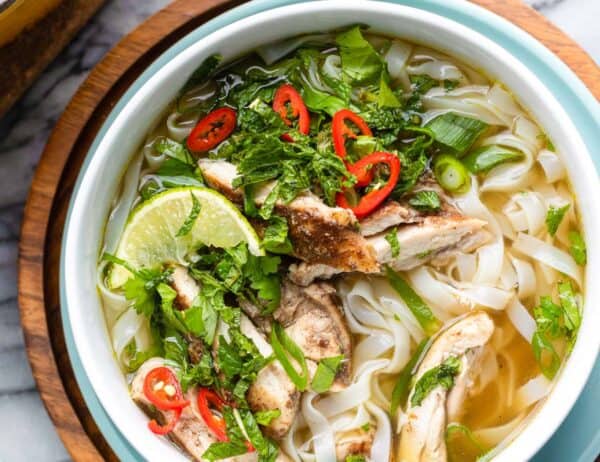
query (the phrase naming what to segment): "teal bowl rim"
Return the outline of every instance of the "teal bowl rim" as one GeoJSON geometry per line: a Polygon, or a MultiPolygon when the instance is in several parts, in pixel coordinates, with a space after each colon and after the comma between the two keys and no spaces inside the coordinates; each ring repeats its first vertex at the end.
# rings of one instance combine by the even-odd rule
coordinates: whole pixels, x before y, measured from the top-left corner
{"type": "MultiPolygon", "coordinates": [[[[474,4],[461,0],[379,0],[422,9],[451,19],[483,34],[504,48],[529,67],[555,95],[577,127],[591,153],[600,153],[600,107],[597,101],[575,74],[556,56],[530,35],[504,19],[474,4]]],[[[124,106],[154,72],[183,50],[200,39],[226,25],[256,13],[282,6],[306,2],[312,0],[254,0],[230,10],[198,27],[170,47],[141,74],[119,100],[99,130],[86,156],[73,191],[72,198],[77,195],[83,174],[87,169],[100,141],[115,118],[124,106]]],[[[62,322],[67,348],[77,382],[90,412],[102,434],[121,461],[139,461],[143,460],[122,434],[118,431],[100,403],[85,372],[74,343],[67,308],[67,299],[64,289],[64,251],[66,244],[63,237],[60,268],[60,299],[62,322]]],[[[573,415],[584,412],[590,407],[580,401],[587,392],[600,398],[600,364],[597,360],[594,370],[582,395],[569,415],[552,438],[536,456],[535,460],[565,460],[592,461],[600,451],[600,430],[593,435],[589,444],[582,448],[577,459],[573,458],[573,448],[569,447],[569,459],[560,458],[558,454],[572,434],[568,427],[578,424],[581,433],[581,422],[573,415]]],[[[71,198],[65,225],[65,230],[69,223],[73,202],[71,198]]],[[[600,154],[593,156],[596,169],[600,168],[600,154]]]]}

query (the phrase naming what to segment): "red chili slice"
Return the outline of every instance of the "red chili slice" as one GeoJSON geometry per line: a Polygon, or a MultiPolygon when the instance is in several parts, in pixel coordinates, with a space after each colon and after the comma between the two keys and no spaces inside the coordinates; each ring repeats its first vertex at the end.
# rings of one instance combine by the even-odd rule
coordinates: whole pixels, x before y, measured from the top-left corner
{"type": "MultiPolygon", "coordinates": [[[[230,441],[226,433],[226,423],[223,418],[214,414],[209,406],[212,406],[222,413],[225,403],[222,398],[213,391],[207,388],[199,388],[197,399],[198,408],[201,416],[208,427],[212,431],[219,441],[223,442],[230,441]]],[[[250,441],[245,442],[248,452],[253,452],[255,449],[250,441]]]]}
{"type": "Polygon", "coordinates": [[[367,136],[372,136],[372,132],[363,119],[358,115],[348,109],[342,109],[334,114],[332,122],[332,133],[335,152],[336,152],[338,156],[345,160],[347,153],[345,143],[348,138],[356,139],[357,135],[347,123],[350,122],[356,126],[360,130],[360,134],[367,136]]]}
{"type": "Polygon", "coordinates": [[[154,406],[161,410],[167,410],[180,409],[190,404],[189,401],[185,400],[178,379],[172,370],[166,367],[158,367],[151,370],[145,377],[143,390],[146,397],[154,406]],[[171,387],[170,391],[167,387],[171,387]]]}
{"type": "Polygon", "coordinates": [[[227,107],[223,107],[213,111],[199,121],[188,137],[187,141],[187,145],[190,150],[196,152],[205,152],[211,150],[227,138],[234,130],[236,126],[236,111],[227,107]]]}
{"type": "Polygon", "coordinates": [[[206,388],[200,388],[198,391],[197,401],[200,414],[208,427],[214,433],[218,440],[223,442],[228,440],[226,432],[226,424],[224,419],[214,414],[209,406],[210,404],[220,412],[222,412],[225,402],[213,391],[206,388]]]}
{"type": "Polygon", "coordinates": [[[368,193],[361,198],[356,206],[352,207],[343,192],[336,194],[336,202],[338,206],[352,210],[358,219],[364,218],[374,211],[389,195],[395,186],[399,178],[401,166],[399,158],[394,154],[383,152],[374,152],[352,165],[348,166],[348,170],[357,177],[358,180],[364,182],[366,177],[372,176],[372,167],[380,163],[388,165],[390,172],[387,183],[381,188],[368,193]]]}
{"type": "Polygon", "coordinates": [[[148,424],[149,429],[154,433],[160,435],[164,435],[172,431],[181,416],[182,410],[181,408],[177,408],[172,410],[173,414],[164,426],[158,424],[156,420],[152,419],[148,424]]]}
{"type": "MultiPolygon", "coordinates": [[[[290,116],[298,121],[298,131],[304,135],[308,135],[310,128],[310,118],[308,110],[301,96],[295,88],[287,83],[278,88],[274,96],[273,105],[273,110],[278,113],[287,126],[292,126],[292,121],[288,118],[290,116]]],[[[292,137],[286,133],[281,138],[286,141],[293,142],[292,137]]]]}

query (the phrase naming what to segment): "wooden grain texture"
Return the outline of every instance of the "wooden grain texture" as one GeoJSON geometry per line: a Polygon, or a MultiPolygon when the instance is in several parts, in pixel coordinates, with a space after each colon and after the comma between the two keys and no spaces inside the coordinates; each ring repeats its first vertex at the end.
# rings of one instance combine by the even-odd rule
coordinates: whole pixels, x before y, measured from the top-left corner
{"type": "Polygon", "coordinates": [[[25,30],[9,43],[0,47],[0,61],[1,65],[0,80],[0,119],[12,105],[29,87],[35,79],[70,41],[102,4],[105,0],[63,0],[56,8],[35,24],[25,30]]]}
{"type": "MultiPolygon", "coordinates": [[[[61,323],[58,290],[58,271],[63,224],[71,193],[83,159],[99,128],[118,99],[141,71],[172,43],[210,18],[242,2],[233,0],[178,0],[149,19],[121,41],[94,69],[73,98],[54,129],[37,168],[25,210],[21,238],[19,260],[19,302],[27,350],[35,379],[48,412],[72,458],[77,461],[117,460],[91,418],[75,381],[65,346],[61,323]]],[[[545,43],[565,61],[599,97],[600,71],[578,46],[534,11],[515,0],[475,0],[480,4],[511,20],[545,43]]]]}

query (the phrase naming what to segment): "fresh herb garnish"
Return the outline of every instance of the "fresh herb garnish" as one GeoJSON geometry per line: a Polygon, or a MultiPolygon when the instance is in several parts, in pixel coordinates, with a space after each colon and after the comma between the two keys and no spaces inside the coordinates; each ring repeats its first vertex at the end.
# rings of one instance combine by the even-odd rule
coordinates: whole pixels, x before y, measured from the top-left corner
{"type": "Polygon", "coordinates": [[[568,234],[570,245],[569,249],[571,254],[578,265],[585,265],[587,261],[587,253],[585,241],[580,233],[576,231],[570,231],[568,234]]]}
{"type": "Polygon", "coordinates": [[[393,417],[400,406],[405,404],[409,395],[411,380],[413,376],[414,370],[424,351],[429,339],[423,339],[418,345],[408,363],[403,368],[398,377],[392,393],[390,409],[390,413],[393,417]]]}
{"type": "Polygon", "coordinates": [[[581,323],[581,314],[570,282],[558,282],[558,291],[560,304],[553,303],[551,296],[541,296],[539,305],[534,308],[534,316],[537,328],[532,339],[533,352],[543,374],[550,379],[554,378],[561,362],[560,357],[555,347],[555,343],[560,340],[566,341],[568,351],[572,348],[576,340],[579,327],[581,323]]]}
{"type": "Polygon", "coordinates": [[[196,220],[200,213],[201,207],[200,203],[196,197],[194,196],[193,192],[190,192],[192,200],[192,207],[188,216],[176,234],[177,237],[182,237],[188,234],[192,229],[196,220]]]}
{"type": "Polygon", "coordinates": [[[275,322],[272,327],[270,339],[274,354],[276,358],[280,363],[298,390],[303,391],[307,389],[309,376],[306,360],[303,352],[293,340],[289,337],[280,324],[275,322]],[[301,371],[299,373],[291,361],[290,356],[300,367],[301,371]]]}
{"type": "Polygon", "coordinates": [[[254,414],[257,423],[264,426],[268,425],[274,420],[281,416],[281,411],[278,409],[273,409],[271,410],[259,411],[254,414]]]}
{"type": "Polygon", "coordinates": [[[400,296],[406,304],[427,335],[431,335],[438,331],[441,326],[441,322],[436,318],[430,308],[421,298],[400,275],[392,270],[391,268],[387,267],[386,272],[387,279],[392,287],[400,296]]]}
{"type": "Polygon", "coordinates": [[[547,228],[548,232],[551,236],[555,235],[566,213],[570,207],[569,203],[561,207],[557,207],[551,206],[549,207],[545,221],[547,228]]]}
{"type": "Polygon", "coordinates": [[[510,162],[516,162],[524,159],[524,155],[522,152],[500,145],[488,145],[472,150],[466,157],[462,159],[464,164],[470,172],[477,174],[481,173],[485,173],[489,171],[493,168],[499,165],[510,162]]]}
{"type": "Polygon", "coordinates": [[[341,366],[344,359],[344,355],[334,356],[335,357],[324,358],[320,360],[311,384],[312,389],[317,393],[324,393],[330,389],[335,379],[335,377],[341,366]]]}
{"type": "Polygon", "coordinates": [[[288,235],[288,226],[287,221],[284,217],[274,216],[269,221],[269,223],[264,233],[263,241],[263,245],[266,250],[273,253],[282,254],[291,254],[293,251],[293,247],[288,235]]]}
{"type": "Polygon", "coordinates": [[[427,128],[432,131],[435,140],[440,143],[452,149],[459,155],[465,153],[488,127],[486,123],[480,120],[467,117],[451,112],[447,112],[435,118],[426,124],[427,128]]]}
{"type": "Polygon", "coordinates": [[[396,228],[392,228],[385,236],[386,241],[390,244],[391,252],[392,257],[395,258],[399,256],[400,252],[400,245],[397,234],[398,232],[396,228]]]}
{"type": "Polygon", "coordinates": [[[426,190],[416,192],[409,200],[408,203],[414,208],[420,211],[431,212],[438,211],[441,207],[441,202],[438,194],[434,191],[426,190]]]}
{"type": "Polygon", "coordinates": [[[420,406],[423,400],[438,386],[448,390],[454,385],[454,378],[460,371],[461,363],[458,357],[454,356],[450,356],[443,362],[439,365],[427,371],[419,378],[414,387],[413,393],[411,397],[411,406],[420,406]]]}

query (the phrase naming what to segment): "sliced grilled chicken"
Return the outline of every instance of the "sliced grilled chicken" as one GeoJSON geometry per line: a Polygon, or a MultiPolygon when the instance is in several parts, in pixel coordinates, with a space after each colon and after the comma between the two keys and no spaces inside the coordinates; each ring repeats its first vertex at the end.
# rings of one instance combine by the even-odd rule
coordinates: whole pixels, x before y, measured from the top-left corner
{"type": "MultiPolygon", "coordinates": [[[[343,271],[376,272],[378,268],[373,252],[364,239],[357,231],[358,223],[353,213],[349,210],[337,207],[329,207],[315,195],[308,192],[299,196],[288,204],[277,204],[275,208],[277,214],[286,218],[288,222],[290,238],[293,244],[295,256],[306,261],[333,266],[343,271]]],[[[207,183],[235,202],[242,203],[243,195],[242,190],[233,188],[232,182],[238,176],[236,167],[231,163],[221,160],[200,159],[198,164],[207,183]]],[[[271,181],[255,192],[255,201],[258,205],[262,204],[274,185],[271,181]]]]}
{"type": "Polygon", "coordinates": [[[479,370],[479,362],[485,345],[492,336],[494,328],[493,321],[486,313],[479,311],[470,314],[461,319],[442,332],[434,341],[418,368],[415,377],[415,383],[428,371],[438,366],[452,355],[460,359],[460,372],[454,379],[454,385],[449,391],[440,386],[433,389],[418,406],[413,406],[410,401],[414,393],[414,388],[410,393],[406,412],[408,419],[402,428],[397,455],[398,462],[446,462],[447,454],[444,435],[447,423],[458,416],[459,411],[471,385],[479,370]]]}
{"type": "MultiPolygon", "coordinates": [[[[300,393],[278,361],[274,360],[260,370],[255,381],[248,390],[247,399],[251,409],[255,412],[279,409],[281,413],[279,417],[271,421],[264,429],[268,435],[276,439],[281,439],[287,434],[297,414],[300,401],[300,393]]],[[[268,357],[273,354],[272,348],[263,335],[246,316],[242,316],[240,327],[243,334],[254,342],[259,351],[263,356],[268,357]]]]}
{"type": "Polygon", "coordinates": [[[361,428],[349,431],[337,433],[335,444],[337,461],[345,461],[348,457],[353,455],[358,456],[363,456],[368,459],[370,456],[372,446],[375,436],[376,430],[374,426],[371,424],[367,430],[361,428]]]}
{"type": "Polygon", "coordinates": [[[352,344],[350,334],[336,295],[336,289],[330,284],[322,282],[312,284],[304,288],[289,281],[283,282],[280,306],[273,315],[276,320],[281,323],[289,337],[300,347],[306,358],[316,363],[325,358],[343,355],[345,358],[330,391],[336,391],[344,388],[350,383],[352,344]]]}
{"type": "Polygon", "coordinates": [[[343,271],[337,268],[328,265],[303,262],[299,262],[290,265],[288,269],[288,276],[291,281],[300,286],[309,286],[315,279],[327,280],[338,274],[342,273],[343,271]]]}
{"type": "Polygon", "coordinates": [[[172,274],[171,275],[171,286],[177,293],[176,302],[178,307],[183,310],[190,308],[193,304],[200,291],[200,286],[198,282],[190,276],[188,269],[180,265],[174,265],[172,274]]]}
{"type": "Polygon", "coordinates": [[[382,232],[392,227],[407,224],[419,223],[424,220],[427,214],[419,211],[406,204],[403,204],[397,201],[388,201],[370,215],[360,221],[360,231],[363,236],[371,236],[382,232]]]}
{"type": "MultiPolygon", "coordinates": [[[[399,254],[393,257],[391,245],[386,238],[387,232],[365,238],[367,242],[375,252],[380,272],[386,264],[397,270],[409,270],[428,262],[440,265],[457,252],[471,252],[487,242],[490,238],[490,234],[484,229],[485,222],[475,218],[466,217],[459,214],[454,214],[443,216],[425,216],[420,223],[398,226],[396,231],[399,247],[399,254]]],[[[316,279],[329,279],[335,275],[345,272],[341,269],[333,266],[302,262],[289,266],[289,278],[296,283],[302,285],[307,285],[316,279]]]]}
{"type": "Polygon", "coordinates": [[[398,227],[396,233],[399,245],[399,253],[396,257],[392,255],[392,248],[386,237],[387,233],[369,237],[368,241],[375,251],[378,263],[382,265],[388,265],[397,270],[409,270],[429,261],[435,260],[437,257],[447,255],[448,252],[470,252],[489,240],[489,234],[483,228],[487,222],[474,218],[466,217],[459,214],[447,216],[430,216],[425,218],[422,223],[398,227]]]}

